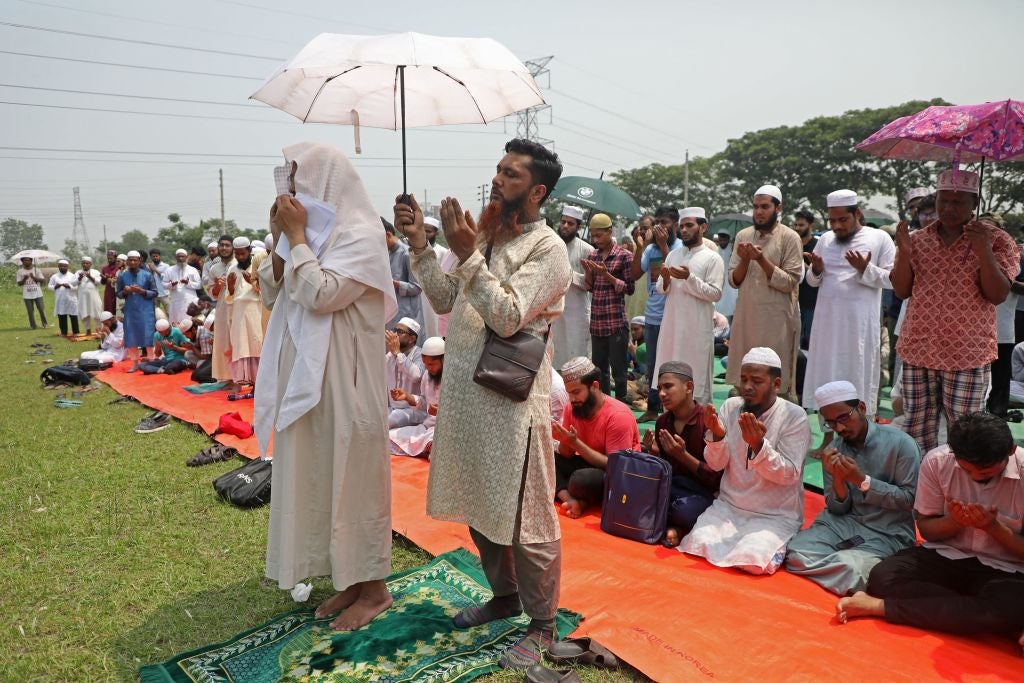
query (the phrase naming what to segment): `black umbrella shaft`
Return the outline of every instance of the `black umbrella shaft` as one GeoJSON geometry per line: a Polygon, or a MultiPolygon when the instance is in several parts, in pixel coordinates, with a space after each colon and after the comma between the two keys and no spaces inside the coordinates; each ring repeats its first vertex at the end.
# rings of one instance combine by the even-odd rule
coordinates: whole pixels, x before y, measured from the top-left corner
{"type": "Polygon", "coordinates": [[[406,127],[405,98],[404,65],[399,65],[400,94],[401,123],[402,147],[402,164],[403,186],[403,195],[407,195],[407,176],[406,167],[407,163],[406,158],[406,127]]]}

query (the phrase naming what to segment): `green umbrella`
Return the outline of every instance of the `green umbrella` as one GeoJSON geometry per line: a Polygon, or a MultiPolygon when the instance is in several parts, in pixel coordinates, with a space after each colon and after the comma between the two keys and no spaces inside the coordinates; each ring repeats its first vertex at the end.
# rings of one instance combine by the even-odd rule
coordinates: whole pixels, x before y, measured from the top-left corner
{"type": "Polygon", "coordinates": [[[620,188],[604,180],[577,176],[562,177],[552,191],[551,198],[558,201],[574,204],[597,211],[623,217],[629,220],[638,219],[643,215],[635,200],[620,188]]]}

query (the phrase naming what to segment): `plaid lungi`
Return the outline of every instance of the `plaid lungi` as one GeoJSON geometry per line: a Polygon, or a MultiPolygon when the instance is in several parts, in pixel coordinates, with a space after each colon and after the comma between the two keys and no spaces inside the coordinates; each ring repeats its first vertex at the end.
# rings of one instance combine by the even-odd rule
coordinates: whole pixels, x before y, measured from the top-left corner
{"type": "Polygon", "coordinates": [[[986,365],[971,369],[947,371],[914,366],[904,362],[902,372],[902,378],[905,419],[903,428],[917,443],[921,450],[922,456],[938,445],[938,433],[940,410],[946,419],[949,428],[960,415],[984,410],[990,386],[990,366],[986,365]]]}

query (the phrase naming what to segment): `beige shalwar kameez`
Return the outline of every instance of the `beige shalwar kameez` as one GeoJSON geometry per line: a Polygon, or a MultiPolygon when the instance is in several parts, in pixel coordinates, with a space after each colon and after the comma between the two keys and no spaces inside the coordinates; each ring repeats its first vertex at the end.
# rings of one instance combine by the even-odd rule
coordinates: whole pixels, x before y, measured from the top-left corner
{"type": "MultiPolygon", "coordinates": [[[[222,381],[232,381],[230,356],[225,353],[230,347],[230,328],[231,302],[228,295],[226,282],[217,297],[216,306],[218,322],[214,330],[214,341],[212,357],[212,375],[215,380],[222,381]]],[[[210,269],[210,275],[211,283],[215,283],[218,278],[227,278],[228,273],[233,269],[236,263],[234,257],[226,264],[219,257],[210,269]]]]}

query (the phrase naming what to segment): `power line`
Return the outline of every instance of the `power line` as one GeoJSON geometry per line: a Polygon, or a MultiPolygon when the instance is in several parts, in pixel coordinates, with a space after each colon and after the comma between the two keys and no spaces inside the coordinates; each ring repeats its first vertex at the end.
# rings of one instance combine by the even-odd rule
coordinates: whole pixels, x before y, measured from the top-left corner
{"type": "Polygon", "coordinates": [[[587,130],[603,137],[600,139],[610,139],[617,140],[635,148],[644,149],[652,153],[662,156],[668,156],[663,149],[655,148],[618,136],[610,134],[603,130],[584,125],[577,122],[560,118],[560,123],[587,130]]]}
{"type": "Polygon", "coordinates": [[[234,74],[215,73],[162,67],[139,65],[66,57],[4,50],[0,50],[0,54],[4,54],[27,57],[108,66],[145,70],[159,71],[191,75],[196,75],[237,79],[259,81],[265,80],[261,78],[234,74]]]}
{"type": "Polygon", "coordinates": [[[80,94],[150,100],[199,104],[209,104],[221,106],[232,106],[266,110],[266,106],[235,102],[226,102],[206,100],[139,95],[70,89],[63,89],[21,85],[4,83],[0,83],[0,87],[4,87],[22,89],[70,94],[80,94]]]}
{"type": "Polygon", "coordinates": [[[608,146],[636,154],[642,157],[645,155],[638,154],[634,148],[625,147],[608,141],[599,137],[565,128],[558,123],[550,124],[555,128],[563,130],[571,134],[576,135],[596,141],[608,146]]]}
{"type": "MultiPolygon", "coordinates": [[[[267,168],[268,162],[237,162],[214,160],[209,161],[191,160],[156,159],[116,159],[81,157],[60,157],[16,155],[0,155],[0,159],[34,160],[39,161],[99,162],[104,163],[132,163],[154,165],[185,165],[210,166],[243,166],[267,168]]],[[[478,170],[479,166],[460,165],[426,164],[410,162],[406,165],[411,168],[452,169],[478,170]]],[[[399,167],[392,163],[382,164],[363,164],[358,156],[350,159],[357,168],[378,169],[394,169],[399,167]]],[[[276,155],[273,159],[282,159],[276,155]]]]}
{"type": "Polygon", "coordinates": [[[356,27],[389,33],[394,32],[394,29],[358,23],[327,16],[307,14],[294,11],[291,8],[287,9],[269,7],[243,2],[236,0],[214,0],[225,4],[234,5],[274,13],[283,14],[290,17],[299,17],[321,21],[325,21],[338,22],[356,27]]]}
{"type": "MultiPolygon", "coordinates": [[[[195,153],[175,151],[144,151],[122,150],[63,148],[37,147],[23,146],[4,146],[0,145],[0,149],[15,151],[49,152],[60,153],[148,155],[153,156],[179,156],[225,158],[252,158],[281,159],[281,154],[210,153],[206,152],[195,153]]],[[[417,157],[419,161],[442,161],[493,162],[492,157],[468,158],[438,157],[417,157]]],[[[401,161],[401,157],[356,157],[368,161],[401,161]]]]}

